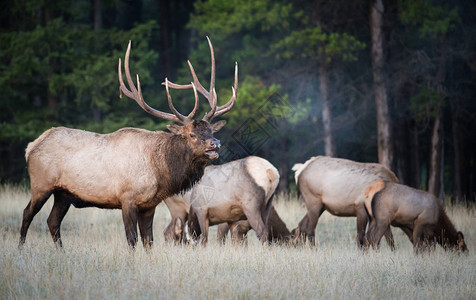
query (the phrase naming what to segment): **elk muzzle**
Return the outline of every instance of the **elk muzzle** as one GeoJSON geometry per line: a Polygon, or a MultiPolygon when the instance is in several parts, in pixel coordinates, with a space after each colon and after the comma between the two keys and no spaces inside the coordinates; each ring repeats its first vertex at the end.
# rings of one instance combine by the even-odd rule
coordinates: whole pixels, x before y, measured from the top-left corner
{"type": "Polygon", "coordinates": [[[205,153],[209,159],[217,159],[219,156],[217,152],[220,148],[221,147],[220,140],[216,139],[217,138],[212,138],[207,141],[208,145],[208,147],[205,153]]]}

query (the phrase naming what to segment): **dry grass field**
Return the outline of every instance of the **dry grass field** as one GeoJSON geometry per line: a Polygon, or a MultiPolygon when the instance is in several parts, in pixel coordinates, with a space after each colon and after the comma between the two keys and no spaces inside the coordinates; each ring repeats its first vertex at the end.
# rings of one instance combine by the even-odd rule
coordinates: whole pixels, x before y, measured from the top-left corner
{"type": "MultiPolygon", "coordinates": [[[[169,214],[164,204],[158,205],[154,223],[155,245],[148,253],[140,246],[133,252],[127,247],[120,210],[81,209],[71,208],[62,225],[63,251],[56,251],[45,222],[53,202],[51,198],[32,222],[23,251],[17,249],[22,212],[29,200],[29,191],[24,188],[2,186],[0,192],[0,299],[188,299],[192,298],[221,299],[291,299],[295,298],[372,299],[476,299],[476,208],[448,207],[448,212],[456,227],[464,233],[469,250],[468,256],[446,252],[439,247],[433,252],[415,256],[410,243],[400,230],[394,228],[397,250],[391,253],[383,240],[381,250],[364,253],[355,247],[355,218],[337,218],[325,213],[317,227],[318,246],[314,248],[304,247],[262,246],[251,233],[247,247],[217,244],[215,236],[216,228],[212,230],[208,247],[176,246],[164,242],[162,232],[169,220],[169,214]]],[[[282,196],[276,198],[275,207],[290,229],[296,226],[306,209],[294,197],[282,196]]]]}

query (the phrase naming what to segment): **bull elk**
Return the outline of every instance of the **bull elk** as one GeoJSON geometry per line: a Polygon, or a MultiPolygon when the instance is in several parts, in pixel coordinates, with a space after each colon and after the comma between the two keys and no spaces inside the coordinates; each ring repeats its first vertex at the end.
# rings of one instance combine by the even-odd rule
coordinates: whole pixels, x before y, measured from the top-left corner
{"type": "Polygon", "coordinates": [[[364,202],[371,219],[370,226],[365,238],[366,246],[371,245],[377,249],[383,233],[389,229],[391,225],[401,228],[413,244],[415,253],[417,253],[429,245],[437,243],[447,249],[459,250],[464,252],[468,250],[465,243],[463,234],[459,231],[457,232],[454,226],[446,214],[438,199],[430,193],[412,188],[404,185],[391,182],[386,182],[382,180],[377,180],[366,188],[364,202]]]}
{"type": "Polygon", "coordinates": [[[102,134],[61,127],[49,129],[27,146],[25,156],[31,183],[31,199],[24,211],[19,243],[20,247],[24,244],[29,226],[32,220],[50,196],[54,194],[54,204],[47,221],[51,235],[57,247],[62,247],[60,225],[71,204],[77,208],[90,207],[113,209],[121,209],[127,241],[130,246],[135,247],[138,238],[137,229],[138,225],[144,247],[150,247],[153,241],[152,224],[156,206],[164,199],[172,195],[188,189],[200,180],[209,161],[218,157],[217,151],[220,147],[220,141],[212,135],[222,128],[226,122],[222,121],[211,124],[212,120],[230,110],[235,102],[238,85],[238,67],[235,63],[234,85],[231,98],[225,105],[217,107],[217,98],[215,90],[215,61],[213,47],[207,36],[211,55],[211,70],[210,91],[206,90],[200,83],[190,62],[188,62],[193,79],[192,84],[180,85],[165,80],[168,104],[173,114],[160,111],[149,106],[143,98],[138,74],[135,87],[129,71],[130,41],[126,52],[124,69],[129,89],[125,85],[122,76],[121,59],[119,59],[118,70],[120,93],[136,101],[141,108],[153,116],[182,124],[182,126],[171,124],[166,126],[170,132],[155,131],[133,128],[124,128],[110,134],[102,134]],[[186,116],[177,111],[172,102],[169,88],[180,89],[193,89],[195,101],[194,109],[186,116]],[[212,109],[200,120],[193,120],[198,107],[198,96],[197,91],[206,97],[212,109]]]}
{"type": "MultiPolygon", "coordinates": [[[[353,216],[357,216],[357,236],[358,244],[361,248],[364,242],[365,231],[368,221],[367,213],[364,206],[363,195],[366,187],[376,180],[381,179],[394,182],[399,182],[394,173],[380,164],[372,163],[361,163],[349,160],[322,156],[317,156],[310,159],[303,164],[296,164],[293,168],[298,189],[304,199],[305,204],[307,209],[307,213],[300,222],[297,228],[292,231],[294,241],[309,238],[311,245],[315,245],[315,229],[320,215],[326,210],[333,215],[345,217],[353,216]]],[[[386,232],[386,238],[389,245],[393,250],[393,237],[389,228],[386,232]]]]}

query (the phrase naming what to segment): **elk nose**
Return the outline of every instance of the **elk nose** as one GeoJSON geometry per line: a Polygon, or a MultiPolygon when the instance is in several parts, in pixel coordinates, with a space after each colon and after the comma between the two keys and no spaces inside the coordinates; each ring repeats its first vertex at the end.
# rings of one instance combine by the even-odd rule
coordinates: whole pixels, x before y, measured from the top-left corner
{"type": "Polygon", "coordinates": [[[221,145],[220,144],[220,140],[216,139],[211,139],[210,142],[210,146],[214,148],[215,149],[220,149],[221,145]]]}

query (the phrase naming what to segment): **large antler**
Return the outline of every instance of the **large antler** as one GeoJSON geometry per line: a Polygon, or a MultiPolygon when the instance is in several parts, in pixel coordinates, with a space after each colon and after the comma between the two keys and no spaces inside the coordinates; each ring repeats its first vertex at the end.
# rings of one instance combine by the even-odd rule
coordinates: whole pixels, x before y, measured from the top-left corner
{"type": "Polygon", "coordinates": [[[169,93],[168,84],[167,80],[165,82],[168,100],[168,104],[173,114],[163,112],[155,109],[149,106],[144,100],[142,95],[140,83],[139,79],[139,75],[137,75],[137,89],[132,80],[129,69],[129,58],[131,46],[131,41],[129,41],[128,47],[125,56],[125,64],[124,66],[126,78],[131,91],[127,89],[123,81],[121,63],[121,59],[119,58],[118,68],[118,72],[120,87],[120,96],[125,95],[130,98],[136,101],[141,108],[147,112],[157,117],[172,121],[181,123],[186,125],[190,123],[193,119],[198,107],[198,95],[194,83],[190,83],[190,88],[193,88],[195,97],[195,104],[194,108],[190,114],[186,116],[183,115],[179,112],[176,109],[173,105],[171,97],[169,93]]]}
{"type": "Polygon", "coordinates": [[[203,118],[204,121],[210,122],[215,118],[229,111],[233,106],[235,102],[236,98],[236,94],[238,86],[238,66],[235,62],[235,68],[234,87],[232,87],[232,96],[228,102],[222,106],[217,107],[217,98],[215,88],[215,61],[214,52],[212,44],[210,40],[207,36],[211,54],[211,74],[210,87],[209,92],[202,86],[197,77],[193,67],[190,61],[187,61],[193,78],[193,83],[185,85],[180,85],[167,81],[161,84],[168,84],[171,88],[178,89],[189,89],[195,86],[198,92],[200,92],[208,101],[211,107],[211,109],[203,118]]]}

